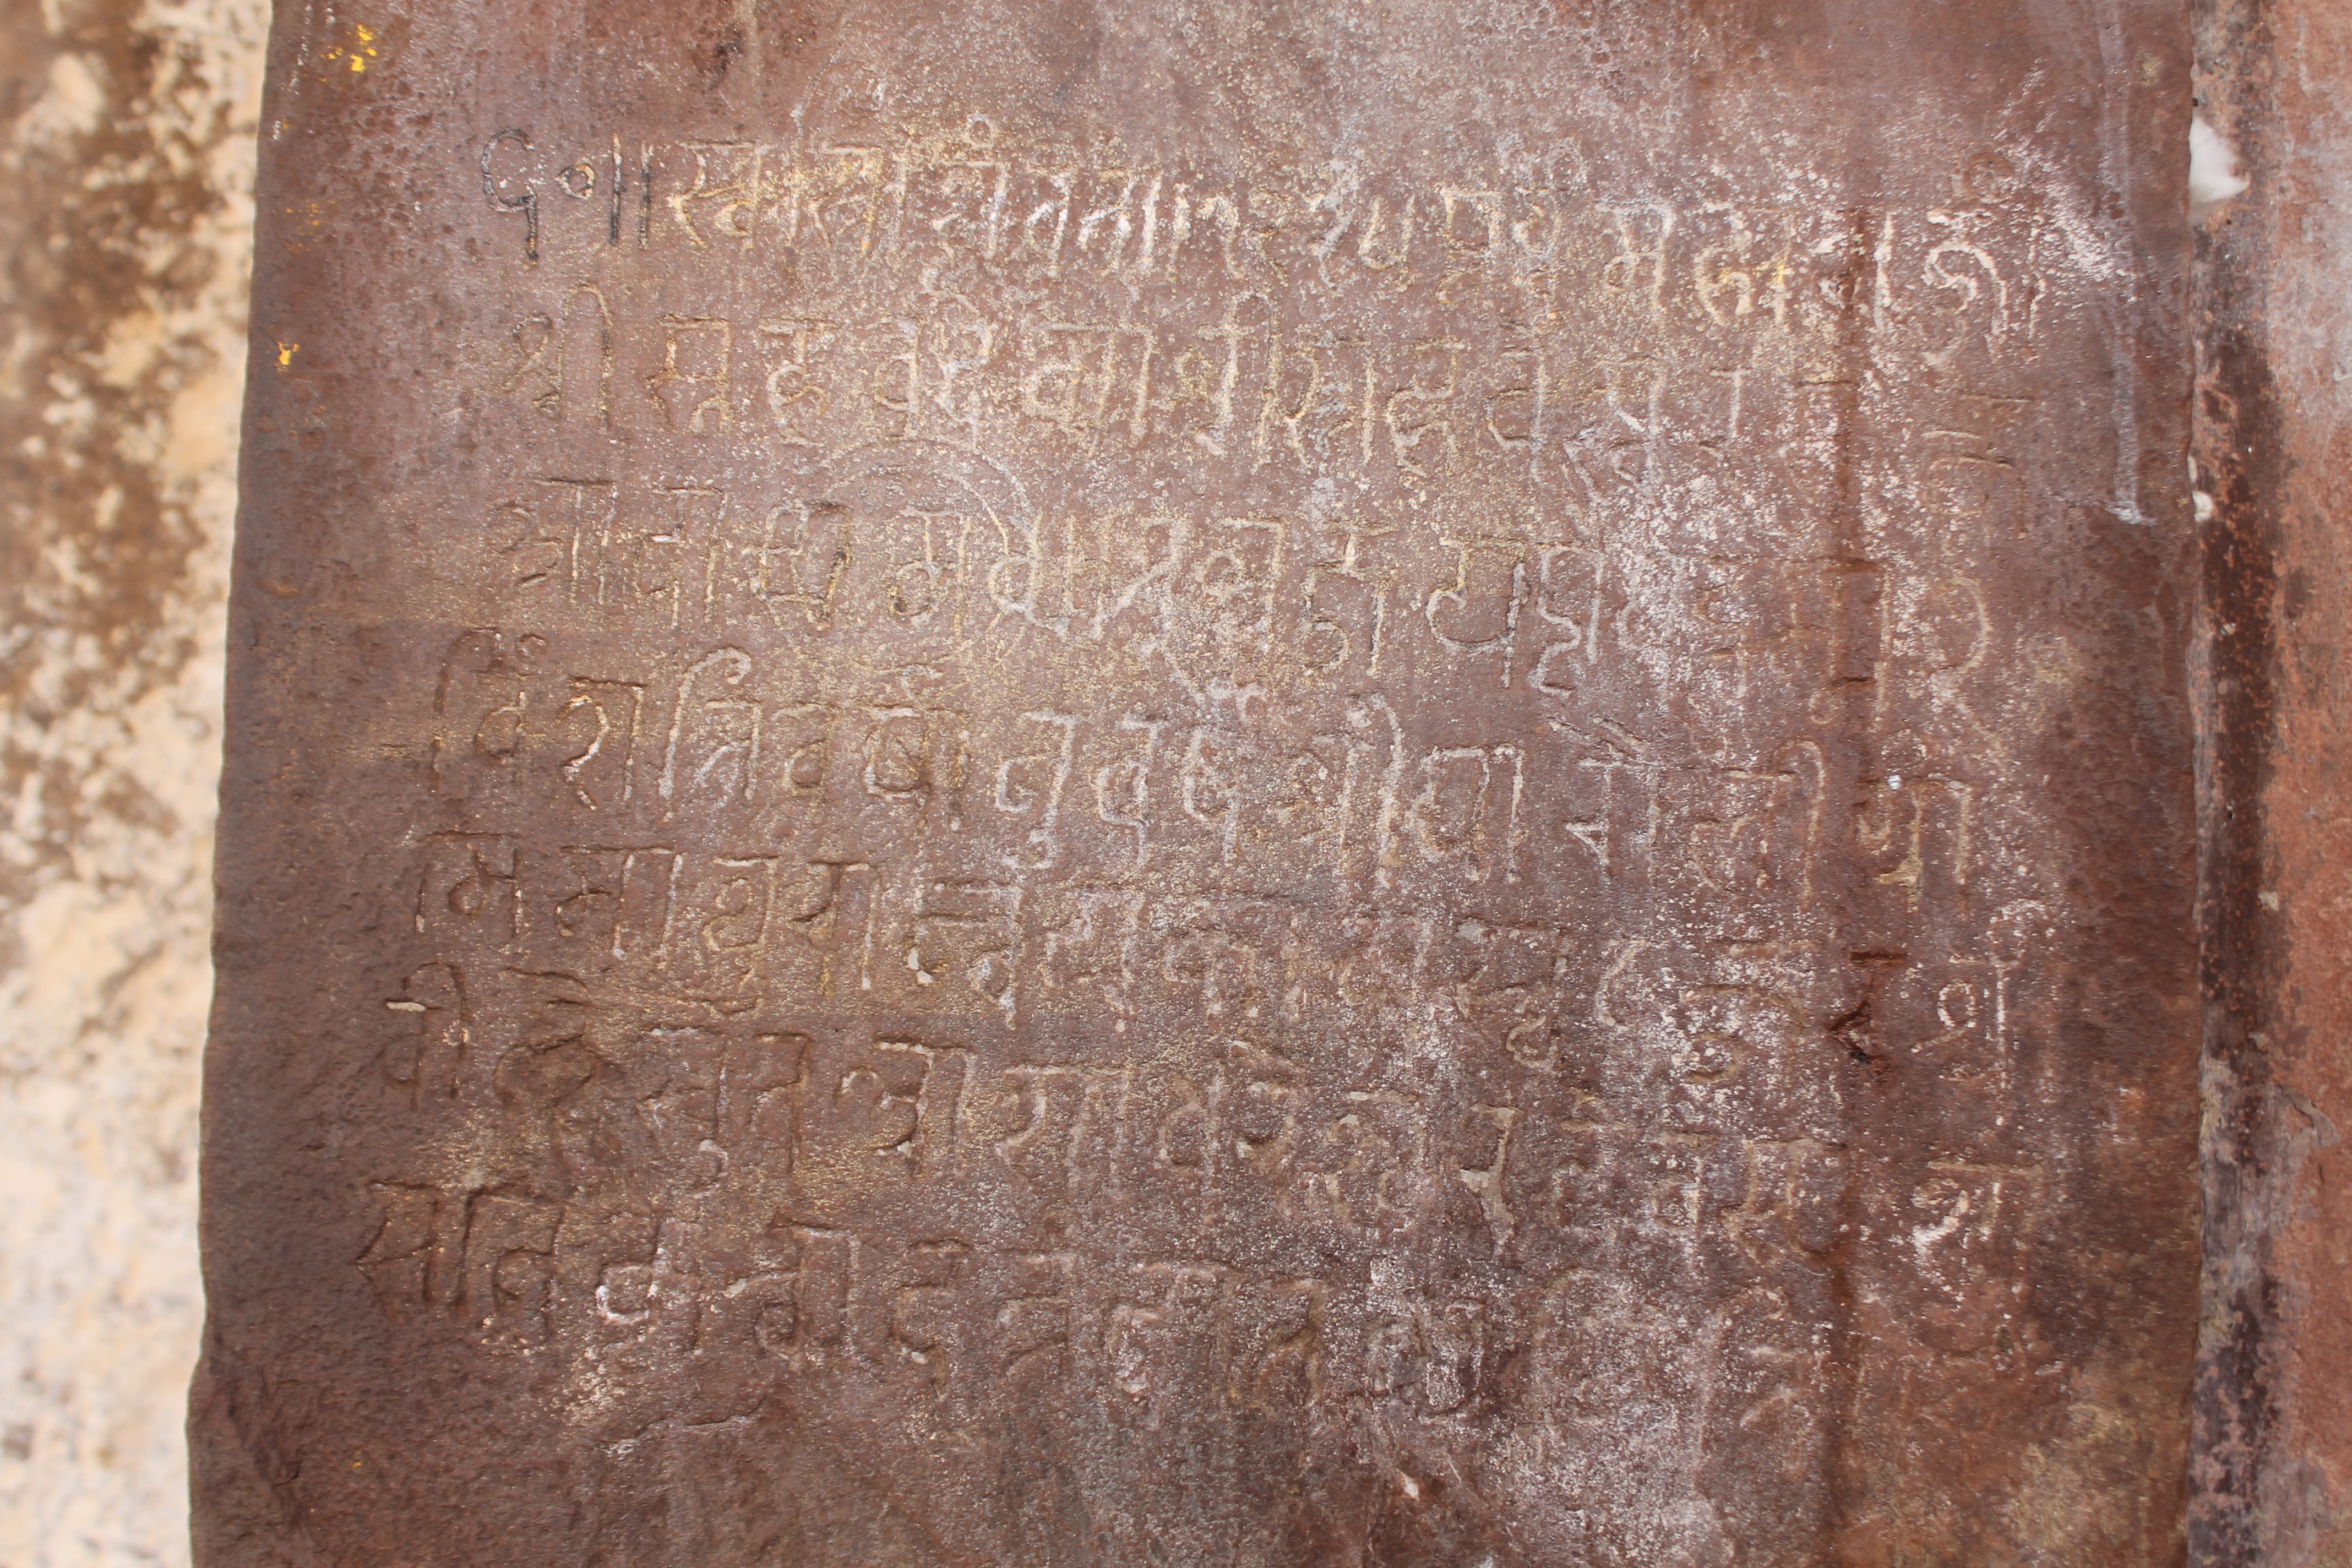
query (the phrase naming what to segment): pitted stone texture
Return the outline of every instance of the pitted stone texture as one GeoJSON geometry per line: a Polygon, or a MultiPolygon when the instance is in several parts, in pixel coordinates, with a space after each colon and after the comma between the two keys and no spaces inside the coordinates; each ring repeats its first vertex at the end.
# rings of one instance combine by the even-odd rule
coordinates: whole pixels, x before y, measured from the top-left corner
{"type": "Polygon", "coordinates": [[[1787,1563],[2179,1560],[2195,1259],[2182,258],[2186,30],[2159,5],[1992,7],[983,5],[289,12],[274,56],[222,842],[222,996],[207,1071],[208,1345],[198,1405],[203,1534],[211,1562],[1787,1563]]]}
{"type": "Polygon", "coordinates": [[[8,6],[0,31],[6,130],[0,133],[0,316],[8,346],[0,372],[0,1561],[23,1568],[187,1561],[182,1386],[199,1343],[195,1173],[198,1056],[209,992],[210,871],[226,595],[252,215],[250,191],[267,13],[255,4],[66,4],[8,6]]]}

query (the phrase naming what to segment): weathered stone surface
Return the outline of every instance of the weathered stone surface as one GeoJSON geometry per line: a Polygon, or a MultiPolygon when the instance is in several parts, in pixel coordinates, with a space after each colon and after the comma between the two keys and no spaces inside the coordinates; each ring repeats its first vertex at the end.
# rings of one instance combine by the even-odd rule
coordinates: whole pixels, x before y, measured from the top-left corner
{"type": "Polygon", "coordinates": [[[2195,1560],[2216,1568],[2327,1568],[2351,1562],[2352,1321],[2341,1309],[2352,1281],[2352,1210],[2340,1131],[2352,1117],[2352,994],[2344,973],[2352,931],[2352,859],[2342,801],[2352,729],[2343,646],[2352,617],[2352,563],[2345,543],[2352,418],[2344,386],[2347,255],[2351,255],[2352,122],[2338,86],[2352,65],[2352,17],[2341,5],[2264,2],[2201,7],[2200,99],[2242,153],[2252,187],[2206,225],[2198,269],[2198,460],[2210,513],[2203,540],[2200,700],[2206,720],[2201,849],[2207,1059],[2209,1286],[2200,1382],[2195,1560]]]}
{"type": "Polygon", "coordinates": [[[221,982],[205,1110],[209,1336],[197,1396],[200,1555],[213,1563],[1920,1563],[2179,1561],[2196,1268],[2182,198],[2188,33],[2163,5],[1111,6],[435,6],[397,20],[289,7],[273,47],[222,844],[221,982]]]}
{"type": "Polygon", "coordinates": [[[16,1568],[99,1568],[188,1560],[182,1389],[195,1358],[201,1316],[196,1237],[197,1068],[209,991],[210,866],[254,156],[267,8],[247,0],[150,5],[132,0],[59,0],[0,7],[0,1562],[16,1568]]]}

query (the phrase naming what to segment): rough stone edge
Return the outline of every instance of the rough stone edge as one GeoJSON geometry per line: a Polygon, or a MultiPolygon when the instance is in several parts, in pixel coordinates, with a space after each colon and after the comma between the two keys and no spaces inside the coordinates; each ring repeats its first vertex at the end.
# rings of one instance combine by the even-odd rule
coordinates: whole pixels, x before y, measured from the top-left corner
{"type": "Polygon", "coordinates": [[[2337,197],[2352,153],[2352,123],[2337,104],[2352,59],[2352,10],[2338,0],[2197,0],[2198,95],[2201,113],[2233,144],[2252,189],[2207,219],[2199,237],[2193,290],[2199,362],[2193,438],[2201,510],[2198,657],[2200,989],[2203,1005],[2204,1259],[2192,1473],[2191,1560],[2200,1568],[2342,1568],[2352,1563],[2352,1530],[2336,1517],[2352,1463],[2343,1409],[2352,1347],[2341,1306],[2351,1280],[2327,1237],[2346,1226],[2338,1124],[2351,1111],[2352,1034],[2344,967],[2352,929],[2352,860],[2330,804],[2352,752],[2344,715],[2352,695],[2336,661],[2352,599],[2338,492],[2352,436],[2326,356],[2352,312],[2335,301],[2346,280],[2337,197]]]}

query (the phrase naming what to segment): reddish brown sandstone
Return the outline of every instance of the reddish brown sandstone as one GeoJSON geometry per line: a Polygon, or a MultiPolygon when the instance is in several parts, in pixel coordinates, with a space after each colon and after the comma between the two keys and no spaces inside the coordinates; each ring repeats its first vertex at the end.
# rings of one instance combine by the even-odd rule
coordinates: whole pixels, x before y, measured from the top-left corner
{"type": "Polygon", "coordinates": [[[2196,1252],[2183,216],[2188,30],[2160,4],[1390,5],[433,5],[397,22],[289,5],[275,45],[236,599],[205,1177],[212,1328],[197,1403],[202,1556],[211,1563],[1906,1564],[2179,1561],[2196,1252]]]}
{"type": "Polygon", "coordinates": [[[2200,1371],[2196,1557],[2216,1568],[2331,1568],[2352,1561],[2352,1529],[2342,1518],[2352,1461],[2352,1319],[2342,1307],[2352,1286],[2352,1205],[2339,1132],[2352,1113],[2352,873],[2341,788],[2352,742],[2342,637],[2352,616],[2352,562],[2344,541],[2352,441],[2346,395],[2345,257],[2352,251],[2345,193],[2352,187],[2352,132],[2340,89],[2352,67],[2352,19],[2339,5],[2215,4],[2201,17],[2200,85],[2207,113],[2237,141],[2253,187],[2207,225],[2199,266],[2199,463],[2212,510],[2205,533],[2201,642],[2211,650],[2200,693],[2208,720],[2202,903],[2206,965],[2209,1287],[2200,1371]]]}

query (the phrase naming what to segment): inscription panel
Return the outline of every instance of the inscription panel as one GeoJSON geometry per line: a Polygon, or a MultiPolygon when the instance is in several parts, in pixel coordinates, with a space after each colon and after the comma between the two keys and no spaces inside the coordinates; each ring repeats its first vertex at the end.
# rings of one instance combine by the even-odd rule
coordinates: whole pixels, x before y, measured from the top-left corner
{"type": "Polygon", "coordinates": [[[2173,232],[2129,156],[2186,65],[2153,7],[2050,4],[2013,51],[1895,28],[1885,98],[1833,102],[1858,16],[1318,9],[1277,37],[1238,8],[602,15],[537,5],[487,30],[461,6],[352,43],[314,6],[278,39],[246,531],[214,1115],[215,1378],[241,1389],[248,1453],[201,1483],[209,1512],[405,1562],[1738,1564],[2165,1558],[2189,1296],[2184,775],[2173,232]],[[2048,48],[2107,62],[2088,99],[2039,69],[2048,48]]]}

